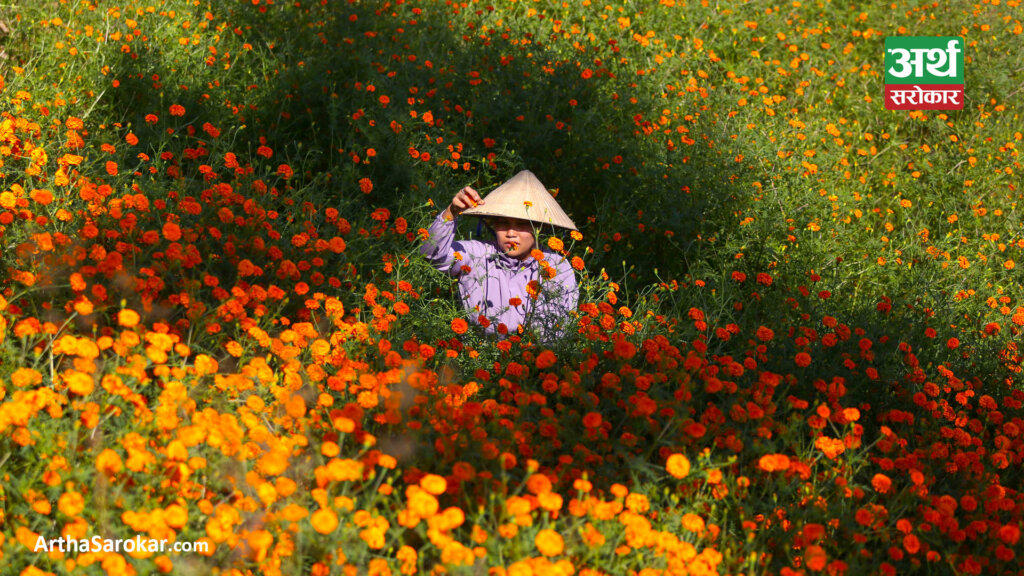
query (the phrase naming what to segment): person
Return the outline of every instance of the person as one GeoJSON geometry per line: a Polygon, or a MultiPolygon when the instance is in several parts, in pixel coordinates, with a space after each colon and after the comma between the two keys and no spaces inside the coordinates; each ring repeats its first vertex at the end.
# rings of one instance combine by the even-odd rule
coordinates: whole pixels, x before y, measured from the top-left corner
{"type": "Polygon", "coordinates": [[[484,332],[501,338],[530,329],[534,329],[542,343],[551,343],[566,334],[579,300],[579,289],[574,270],[564,257],[540,244],[538,232],[543,226],[554,226],[576,231],[576,227],[532,172],[524,170],[483,198],[469,185],[458,191],[447,208],[436,217],[428,230],[429,236],[419,250],[435,268],[458,279],[459,298],[471,321],[483,328],[484,332]],[[488,241],[455,239],[458,218],[464,215],[480,216],[494,234],[488,241]]]}

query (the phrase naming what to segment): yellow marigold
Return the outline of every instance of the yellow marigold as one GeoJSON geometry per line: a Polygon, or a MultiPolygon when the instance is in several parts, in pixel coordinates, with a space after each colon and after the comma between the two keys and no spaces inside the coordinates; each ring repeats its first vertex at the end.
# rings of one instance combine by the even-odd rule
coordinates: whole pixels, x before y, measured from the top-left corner
{"type": "Polygon", "coordinates": [[[554,512],[558,511],[562,508],[563,502],[562,496],[553,492],[547,492],[538,496],[538,500],[540,507],[546,510],[554,512]]]}
{"type": "Polygon", "coordinates": [[[90,394],[94,389],[94,380],[91,375],[75,371],[73,371],[68,374],[63,375],[63,379],[67,386],[70,392],[83,396],[90,394]]]}
{"type": "Polygon", "coordinates": [[[698,514],[688,513],[681,518],[682,527],[688,531],[699,534],[703,532],[705,528],[705,521],[698,514]]]}
{"type": "Polygon", "coordinates": [[[447,489],[447,483],[444,477],[432,474],[428,474],[421,479],[419,484],[427,492],[434,495],[439,495],[444,493],[447,489]]]}
{"type": "Polygon", "coordinates": [[[307,509],[297,504],[292,503],[281,509],[278,515],[280,518],[292,522],[296,522],[306,517],[310,514],[307,509]]]}
{"type": "Polygon", "coordinates": [[[404,544],[398,551],[396,555],[397,559],[402,562],[401,573],[404,575],[411,575],[416,573],[416,565],[418,557],[416,549],[404,544]]]}
{"type": "Polygon", "coordinates": [[[58,501],[58,510],[65,515],[69,517],[74,517],[81,513],[85,506],[85,502],[83,496],[77,492],[68,492],[61,495],[58,501]]]}
{"type": "Polygon", "coordinates": [[[669,456],[666,463],[666,469],[673,477],[681,479],[687,477],[691,468],[691,464],[687,457],[682,454],[676,453],[669,456]]]}
{"type": "Polygon", "coordinates": [[[537,533],[534,542],[539,552],[545,556],[555,556],[563,553],[564,547],[564,541],[561,535],[553,530],[549,529],[544,529],[537,533]]]}
{"type": "Polygon", "coordinates": [[[475,562],[476,558],[472,550],[464,545],[456,541],[452,541],[445,545],[442,551],[441,561],[446,564],[458,566],[470,566],[475,562]]]}
{"type": "Polygon", "coordinates": [[[173,504],[164,509],[164,522],[173,529],[180,529],[187,523],[188,517],[188,513],[186,508],[178,504],[173,504]]]}
{"type": "Polygon", "coordinates": [[[525,514],[529,514],[532,508],[529,500],[518,496],[512,496],[506,500],[506,507],[509,515],[514,516],[525,514]]]}
{"type": "Polygon", "coordinates": [[[219,364],[216,360],[209,356],[204,354],[199,354],[194,361],[194,368],[197,376],[201,376],[218,373],[219,368],[219,364]]]}
{"type": "Polygon", "coordinates": [[[625,504],[630,511],[640,514],[646,513],[650,508],[650,504],[649,500],[644,494],[632,493],[626,497],[625,504]]]}
{"type": "Polygon", "coordinates": [[[288,468],[289,454],[288,450],[283,447],[276,447],[262,455],[258,461],[257,466],[261,473],[267,476],[275,476],[283,473],[288,468]]]}
{"type": "Polygon", "coordinates": [[[123,463],[119,454],[111,449],[105,449],[96,457],[96,467],[99,472],[109,477],[120,472],[123,468],[123,463]]]}
{"type": "Polygon", "coordinates": [[[428,493],[418,486],[412,486],[407,489],[406,493],[408,502],[408,509],[419,518],[429,518],[436,514],[439,508],[439,505],[436,497],[428,493]]]}
{"type": "Polygon", "coordinates": [[[27,368],[18,368],[11,376],[12,383],[17,387],[27,387],[37,385],[42,382],[42,374],[33,369],[27,368]]]}
{"type": "Polygon", "coordinates": [[[138,325],[141,318],[139,314],[135,311],[130,309],[124,309],[118,312],[118,322],[120,326],[128,328],[138,325]]]}
{"type": "Polygon", "coordinates": [[[330,534],[338,527],[338,518],[333,510],[321,508],[312,514],[310,521],[315,531],[321,534],[330,534]]]}
{"type": "Polygon", "coordinates": [[[332,480],[337,481],[352,481],[362,479],[363,465],[361,462],[350,459],[340,459],[334,458],[326,466],[332,480]]]}

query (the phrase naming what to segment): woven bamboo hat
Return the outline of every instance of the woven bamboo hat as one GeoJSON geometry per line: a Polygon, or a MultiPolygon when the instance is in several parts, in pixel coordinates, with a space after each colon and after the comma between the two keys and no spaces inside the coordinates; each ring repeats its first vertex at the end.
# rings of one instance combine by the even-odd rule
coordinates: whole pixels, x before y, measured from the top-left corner
{"type": "Polygon", "coordinates": [[[528,170],[523,170],[485,196],[485,204],[464,210],[462,214],[466,215],[508,217],[561,227],[571,230],[577,230],[576,226],[560,207],[554,198],[534,174],[528,170]]]}

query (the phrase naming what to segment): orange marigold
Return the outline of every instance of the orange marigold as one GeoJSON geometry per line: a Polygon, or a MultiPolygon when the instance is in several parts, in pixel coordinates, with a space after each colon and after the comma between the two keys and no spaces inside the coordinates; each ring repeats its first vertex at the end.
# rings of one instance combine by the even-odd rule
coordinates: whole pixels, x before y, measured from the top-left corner
{"type": "Polygon", "coordinates": [[[781,454],[769,454],[763,456],[759,459],[758,466],[761,469],[768,472],[787,470],[790,465],[790,461],[787,455],[781,454]]]}
{"type": "Polygon", "coordinates": [[[673,477],[681,479],[687,477],[691,468],[691,463],[685,455],[677,453],[674,453],[667,458],[666,465],[666,469],[673,477]]]}
{"type": "Polygon", "coordinates": [[[815,446],[820,450],[831,460],[833,460],[845,451],[845,445],[843,441],[838,439],[832,438],[825,436],[819,436],[815,441],[815,446]]]}
{"type": "Polygon", "coordinates": [[[465,319],[460,318],[456,318],[451,321],[451,328],[456,334],[461,335],[465,333],[468,329],[468,324],[465,319]]]}
{"type": "Polygon", "coordinates": [[[429,493],[436,496],[444,493],[447,489],[447,482],[445,478],[434,474],[428,474],[421,479],[419,483],[424,490],[429,493]]]}
{"type": "Polygon", "coordinates": [[[535,538],[535,545],[540,553],[545,556],[555,556],[563,553],[564,547],[564,541],[561,535],[550,529],[545,529],[538,532],[535,538]]]}
{"type": "Polygon", "coordinates": [[[887,476],[878,472],[872,477],[871,484],[875,490],[880,493],[887,493],[891,489],[892,485],[891,479],[887,476]]]}
{"type": "Polygon", "coordinates": [[[162,233],[165,239],[172,242],[179,241],[182,235],[180,228],[178,225],[172,222],[166,222],[162,228],[162,233]]]}
{"type": "Polygon", "coordinates": [[[329,534],[337,528],[339,522],[336,514],[333,510],[321,508],[312,514],[310,520],[311,524],[316,531],[321,534],[329,534]]]}

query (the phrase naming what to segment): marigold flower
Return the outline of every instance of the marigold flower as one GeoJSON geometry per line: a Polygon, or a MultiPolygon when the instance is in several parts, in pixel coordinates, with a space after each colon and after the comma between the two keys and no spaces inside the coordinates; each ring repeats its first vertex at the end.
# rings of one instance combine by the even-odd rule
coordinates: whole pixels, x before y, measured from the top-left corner
{"type": "Polygon", "coordinates": [[[83,396],[87,395],[93,392],[94,388],[94,379],[91,375],[81,372],[76,371],[62,377],[70,392],[83,396]]]}
{"type": "Polygon", "coordinates": [[[540,495],[551,491],[553,487],[550,479],[545,474],[533,474],[528,478],[526,485],[527,490],[534,495],[540,495]]]}
{"type": "Polygon", "coordinates": [[[684,454],[674,453],[667,458],[666,465],[666,470],[674,477],[680,479],[685,478],[689,473],[691,469],[691,464],[689,460],[684,454]]]}
{"type": "Polygon", "coordinates": [[[423,490],[435,496],[442,494],[447,490],[447,482],[444,477],[433,474],[429,474],[420,479],[419,483],[423,490]]]}
{"type": "Polygon", "coordinates": [[[875,490],[880,493],[887,493],[891,489],[892,485],[891,479],[887,476],[878,472],[872,477],[871,484],[875,490]]]}
{"type": "Polygon", "coordinates": [[[241,356],[243,352],[242,346],[236,341],[232,340],[225,344],[225,350],[232,356],[237,358],[241,356]]]}
{"type": "Polygon", "coordinates": [[[539,531],[535,538],[535,544],[539,552],[545,556],[554,556],[562,554],[564,547],[564,541],[561,535],[553,530],[549,529],[539,531]]]}
{"type": "Polygon", "coordinates": [[[461,335],[465,333],[468,329],[468,324],[465,319],[460,318],[456,318],[451,321],[451,328],[456,334],[461,335]]]}
{"type": "Polygon", "coordinates": [[[84,510],[85,504],[83,496],[77,492],[68,492],[61,495],[58,501],[58,510],[63,514],[69,517],[75,517],[84,510]]]}
{"type": "Polygon", "coordinates": [[[583,421],[584,426],[589,429],[595,429],[599,428],[602,424],[603,418],[601,414],[597,412],[589,412],[584,416],[583,421]]]}
{"type": "Polygon", "coordinates": [[[170,105],[169,111],[172,116],[180,117],[184,115],[186,111],[184,107],[178,104],[170,105]]]}
{"type": "Polygon", "coordinates": [[[759,459],[758,466],[761,470],[768,472],[780,471],[787,470],[790,466],[790,461],[789,457],[783,454],[769,454],[763,456],[759,459]]]}
{"type": "Polygon", "coordinates": [[[130,328],[138,325],[141,318],[139,314],[133,310],[129,309],[124,309],[118,312],[118,322],[120,326],[130,328]]]}
{"type": "Polygon", "coordinates": [[[322,508],[312,514],[310,521],[313,528],[320,534],[331,534],[337,527],[339,522],[336,514],[333,510],[322,508]]]}
{"type": "Polygon", "coordinates": [[[162,226],[162,235],[167,240],[173,242],[180,240],[182,235],[180,227],[176,223],[168,222],[162,226]]]}
{"type": "Polygon", "coordinates": [[[549,350],[545,350],[538,355],[535,362],[537,368],[543,370],[549,368],[555,364],[557,360],[556,354],[549,350]]]}
{"type": "Polygon", "coordinates": [[[95,464],[97,470],[101,473],[108,477],[115,475],[123,470],[123,463],[119,454],[111,449],[105,449],[96,457],[95,464]]]}
{"type": "Polygon", "coordinates": [[[175,529],[179,529],[186,525],[188,517],[188,513],[186,508],[178,504],[173,504],[164,509],[164,520],[167,525],[175,529]]]}
{"type": "Polygon", "coordinates": [[[812,545],[807,547],[804,554],[804,559],[807,567],[813,571],[821,571],[825,569],[828,559],[827,554],[822,547],[816,545],[812,545]]]}
{"type": "Polygon", "coordinates": [[[683,528],[688,531],[700,534],[705,530],[705,521],[701,516],[691,513],[687,513],[682,517],[681,522],[683,528]]]}
{"type": "Polygon", "coordinates": [[[803,537],[810,542],[814,542],[820,539],[825,534],[825,528],[822,524],[816,523],[811,523],[804,526],[803,531],[803,537]]]}
{"type": "Polygon", "coordinates": [[[795,362],[798,366],[803,367],[807,367],[812,361],[811,357],[808,353],[804,352],[799,352],[795,358],[795,362]]]}
{"type": "Polygon", "coordinates": [[[837,439],[824,436],[819,436],[815,442],[815,446],[820,450],[831,460],[833,460],[845,451],[845,445],[842,440],[837,439]]]}
{"type": "Polygon", "coordinates": [[[364,177],[357,182],[362,193],[367,194],[371,193],[373,189],[373,182],[368,178],[364,177]]]}
{"type": "Polygon", "coordinates": [[[634,357],[636,353],[636,346],[624,338],[618,338],[613,346],[613,351],[616,357],[624,360],[628,360],[634,357]]]}
{"type": "Polygon", "coordinates": [[[913,534],[906,534],[903,539],[903,545],[905,550],[911,555],[916,554],[920,551],[921,545],[919,539],[913,534]]]}

